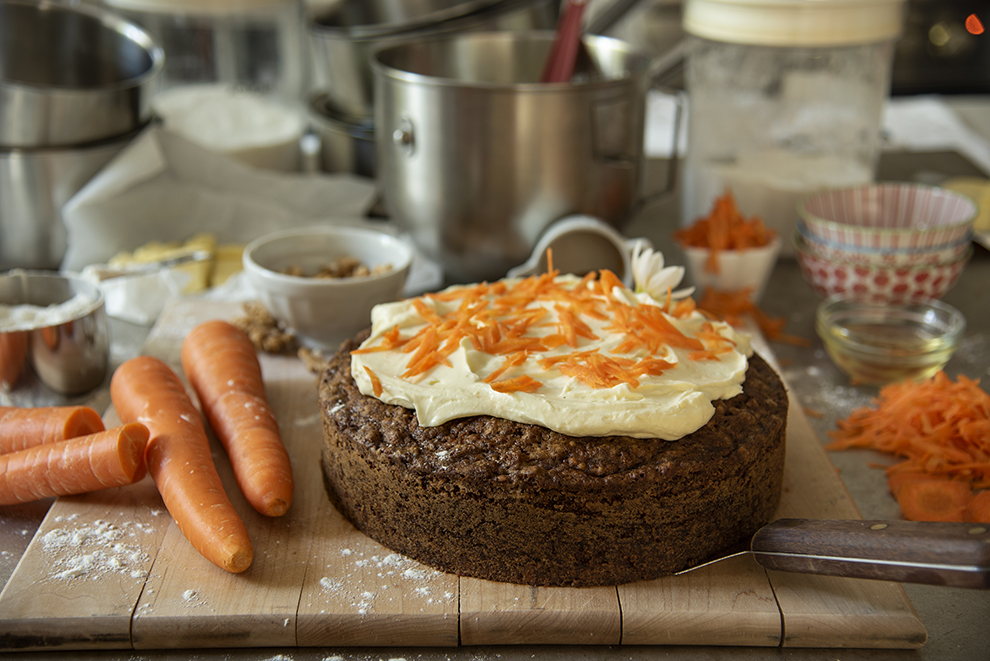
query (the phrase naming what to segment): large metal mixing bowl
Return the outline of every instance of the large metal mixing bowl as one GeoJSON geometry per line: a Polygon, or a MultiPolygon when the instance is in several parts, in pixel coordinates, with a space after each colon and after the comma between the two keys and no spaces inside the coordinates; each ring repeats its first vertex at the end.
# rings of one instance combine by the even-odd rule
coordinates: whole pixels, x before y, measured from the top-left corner
{"type": "Polygon", "coordinates": [[[108,11],[87,4],[24,0],[0,0],[0,147],[67,147],[122,135],[144,125],[150,117],[151,88],[163,66],[164,53],[146,32],[108,11]]]}

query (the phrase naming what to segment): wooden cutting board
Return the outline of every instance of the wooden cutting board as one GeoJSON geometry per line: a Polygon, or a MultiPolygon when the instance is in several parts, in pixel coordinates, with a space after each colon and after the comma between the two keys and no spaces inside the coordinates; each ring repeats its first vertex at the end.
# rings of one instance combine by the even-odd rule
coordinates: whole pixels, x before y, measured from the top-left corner
{"type": "MultiPolygon", "coordinates": [[[[231,575],[213,566],[192,549],[172,521],[149,477],[137,485],[56,500],[0,595],[0,649],[127,649],[342,646],[442,646],[504,644],[593,644],[915,648],[924,644],[927,634],[899,584],[770,572],[744,556],[678,577],[605,588],[545,588],[496,583],[441,573],[394,553],[355,530],[336,511],[325,496],[319,464],[321,433],[315,377],[295,358],[264,355],[261,362],[271,405],[278,417],[296,478],[295,500],[287,516],[271,520],[253,512],[239,496],[223,452],[214,441],[214,457],[229,494],[249,528],[255,550],[255,562],[245,574],[231,575]]],[[[797,403],[792,396],[783,497],[779,517],[859,518],[858,512],[797,403]]],[[[164,359],[181,374],[178,358],[182,338],[197,322],[237,314],[240,307],[185,301],[167,309],[150,335],[143,352],[164,359]]],[[[754,336],[757,350],[773,361],[768,348],[754,336]]],[[[118,423],[112,408],[105,415],[107,426],[118,423]]]]}

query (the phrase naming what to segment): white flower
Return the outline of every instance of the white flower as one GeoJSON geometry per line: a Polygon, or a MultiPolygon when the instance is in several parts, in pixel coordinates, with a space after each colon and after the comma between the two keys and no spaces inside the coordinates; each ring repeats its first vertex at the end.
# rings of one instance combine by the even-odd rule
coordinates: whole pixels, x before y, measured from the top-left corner
{"type": "Polygon", "coordinates": [[[685,268],[681,266],[664,267],[664,260],[662,252],[653,250],[648,242],[643,239],[637,239],[632,246],[631,257],[634,283],[636,293],[646,293],[658,301],[666,300],[669,291],[672,300],[676,300],[690,296],[696,288],[692,287],[678,290],[674,290],[681,282],[685,274],[685,268]]]}

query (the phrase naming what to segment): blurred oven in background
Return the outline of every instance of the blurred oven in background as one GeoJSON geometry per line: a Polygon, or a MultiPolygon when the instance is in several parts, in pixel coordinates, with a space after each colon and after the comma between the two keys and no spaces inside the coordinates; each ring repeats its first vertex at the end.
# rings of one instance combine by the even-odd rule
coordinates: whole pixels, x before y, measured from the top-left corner
{"type": "Polygon", "coordinates": [[[892,95],[931,94],[990,94],[990,2],[986,0],[907,0],[904,34],[897,44],[892,75],[892,95]]]}
{"type": "MultiPolygon", "coordinates": [[[[905,26],[903,35],[897,44],[892,75],[892,95],[934,94],[990,94],[990,0],[907,0],[905,7],[905,26]]],[[[608,32],[660,57],[674,49],[683,36],[681,25],[682,0],[640,0],[608,32]]],[[[673,66],[661,82],[669,87],[682,88],[681,66],[673,66]]],[[[594,16],[619,0],[591,0],[590,15],[594,16]]]]}

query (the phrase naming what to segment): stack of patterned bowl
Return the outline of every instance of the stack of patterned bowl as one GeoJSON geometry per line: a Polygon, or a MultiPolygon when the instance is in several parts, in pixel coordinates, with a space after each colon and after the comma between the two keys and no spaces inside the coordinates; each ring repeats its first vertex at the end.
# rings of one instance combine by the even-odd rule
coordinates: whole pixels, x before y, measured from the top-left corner
{"type": "Polygon", "coordinates": [[[799,206],[799,219],[794,238],[796,255],[804,277],[820,296],[846,295],[877,302],[895,303],[926,298],[940,298],[955,284],[972,253],[972,228],[978,209],[971,199],[947,189],[913,183],[878,183],[865,186],[821,192],[806,199],[799,206]]]}

